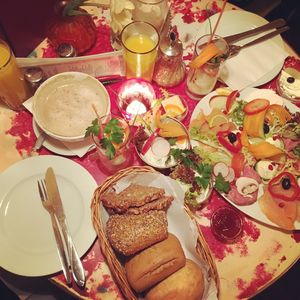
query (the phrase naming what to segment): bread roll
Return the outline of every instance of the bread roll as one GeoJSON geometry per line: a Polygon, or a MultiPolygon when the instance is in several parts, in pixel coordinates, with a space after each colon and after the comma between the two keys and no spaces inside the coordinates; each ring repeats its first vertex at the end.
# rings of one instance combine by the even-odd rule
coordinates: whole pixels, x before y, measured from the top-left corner
{"type": "Polygon", "coordinates": [[[152,211],[137,215],[114,215],[110,216],[106,224],[106,234],[111,245],[118,252],[126,256],[132,255],[150,246],[167,238],[168,234],[167,225],[167,217],[165,211],[152,211]]]}
{"type": "Polygon", "coordinates": [[[169,233],[167,239],[155,244],[136,255],[127,262],[125,263],[125,267],[128,280],[132,288],[137,292],[141,292],[149,288],[184,266],[186,261],[184,253],[179,240],[174,235],[169,233]]]}
{"type": "Polygon", "coordinates": [[[192,300],[201,300],[203,296],[204,288],[204,279],[202,271],[198,265],[187,258],[185,266],[165,279],[149,290],[145,297],[146,300],[181,300],[185,299],[192,300]]]}

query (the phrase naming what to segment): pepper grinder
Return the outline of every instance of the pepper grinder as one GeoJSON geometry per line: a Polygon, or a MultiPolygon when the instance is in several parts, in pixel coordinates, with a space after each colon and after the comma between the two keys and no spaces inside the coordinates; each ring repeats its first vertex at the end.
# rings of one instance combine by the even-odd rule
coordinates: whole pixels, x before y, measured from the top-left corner
{"type": "Polygon", "coordinates": [[[153,80],[161,86],[164,87],[172,87],[177,85],[184,79],[185,75],[185,65],[182,58],[183,54],[183,47],[181,41],[177,37],[175,32],[171,31],[168,36],[161,41],[159,47],[158,58],[155,65],[153,80]]]}

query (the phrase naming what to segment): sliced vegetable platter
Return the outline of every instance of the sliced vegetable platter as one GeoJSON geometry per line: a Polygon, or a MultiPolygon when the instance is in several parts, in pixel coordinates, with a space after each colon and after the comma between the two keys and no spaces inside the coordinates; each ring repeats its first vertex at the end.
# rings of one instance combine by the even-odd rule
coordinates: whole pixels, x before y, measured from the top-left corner
{"type": "Polygon", "coordinates": [[[248,88],[240,92],[223,89],[219,89],[205,96],[197,105],[192,114],[189,127],[190,136],[197,145],[193,150],[202,158],[204,162],[212,165],[215,176],[219,173],[231,184],[229,190],[221,193],[224,198],[241,211],[251,217],[266,224],[288,230],[300,229],[300,166],[299,153],[300,147],[299,136],[300,132],[299,123],[299,108],[279,96],[271,90],[248,88]]]}

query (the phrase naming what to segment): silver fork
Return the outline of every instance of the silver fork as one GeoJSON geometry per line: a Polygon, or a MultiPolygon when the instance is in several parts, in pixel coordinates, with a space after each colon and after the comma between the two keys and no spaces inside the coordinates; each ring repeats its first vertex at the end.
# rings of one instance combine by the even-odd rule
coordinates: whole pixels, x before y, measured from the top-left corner
{"type": "Polygon", "coordinates": [[[259,43],[274,37],[277,35],[282,33],[288,30],[289,28],[288,26],[284,26],[284,27],[278,29],[260,37],[252,41],[240,46],[232,44],[229,45],[229,58],[230,58],[238,54],[241,50],[245,48],[259,43]]]}
{"type": "Polygon", "coordinates": [[[39,180],[41,181],[38,181],[38,188],[40,197],[43,207],[47,210],[50,215],[54,234],[60,261],[62,266],[62,270],[67,283],[68,284],[70,284],[72,280],[71,279],[71,272],[69,267],[70,265],[69,259],[67,255],[66,247],[64,244],[63,239],[60,232],[57,219],[56,219],[52,205],[48,200],[47,191],[43,180],[39,180]]]}

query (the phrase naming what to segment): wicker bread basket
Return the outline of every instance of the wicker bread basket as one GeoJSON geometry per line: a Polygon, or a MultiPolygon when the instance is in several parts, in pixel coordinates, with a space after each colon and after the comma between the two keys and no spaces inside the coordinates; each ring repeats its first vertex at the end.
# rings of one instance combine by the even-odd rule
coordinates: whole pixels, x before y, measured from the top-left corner
{"type": "MultiPolygon", "coordinates": [[[[127,300],[135,300],[139,298],[131,288],[127,280],[125,269],[118,259],[105,234],[101,214],[101,209],[100,201],[101,197],[104,193],[121,179],[129,175],[135,175],[141,173],[148,173],[146,172],[156,173],[157,171],[150,167],[146,166],[134,166],[120,171],[109,177],[95,190],[91,204],[92,218],[93,225],[97,233],[100,247],[112,274],[116,282],[124,296],[127,300]]],[[[198,230],[199,234],[198,235],[196,250],[198,254],[208,266],[209,270],[209,275],[215,281],[217,290],[219,290],[219,280],[216,267],[207,244],[200,230],[198,230]]],[[[194,219],[192,214],[188,209],[187,212],[190,217],[194,219]]]]}

